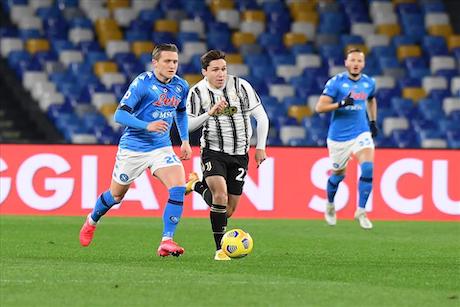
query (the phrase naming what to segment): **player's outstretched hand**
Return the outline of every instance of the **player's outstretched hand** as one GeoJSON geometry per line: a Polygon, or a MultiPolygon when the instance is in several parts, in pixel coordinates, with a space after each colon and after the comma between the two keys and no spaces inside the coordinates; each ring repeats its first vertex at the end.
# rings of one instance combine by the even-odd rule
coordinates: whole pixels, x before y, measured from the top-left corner
{"type": "Polygon", "coordinates": [[[217,116],[221,114],[222,114],[223,110],[228,106],[227,100],[226,102],[224,99],[214,105],[208,112],[209,115],[212,116],[217,116]]]}
{"type": "Polygon", "coordinates": [[[180,154],[179,158],[182,160],[188,160],[190,159],[192,154],[192,150],[188,141],[183,141],[180,150],[180,154]]]}
{"type": "Polygon", "coordinates": [[[159,121],[150,122],[147,127],[147,129],[149,132],[153,132],[164,133],[168,131],[168,124],[167,122],[162,120],[157,120],[159,121]]]}
{"type": "Polygon", "coordinates": [[[261,149],[256,149],[255,158],[257,165],[257,169],[261,164],[262,162],[266,160],[267,157],[266,154],[265,150],[261,149]]]}
{"type": "Polygon", "coordinates": [[[378,127],[377,126],[376,121],[370,121],[369,124],[370,129],[372,137],[374,138],[378,135],[379,131],[378,127]]]}
{"type": "Polygon", "coordinates": [[[351,96],[351,91],[344,99],[339,102],[339,108],[345,107],[350,105],[354,105],[354,100],[351,96]]]}

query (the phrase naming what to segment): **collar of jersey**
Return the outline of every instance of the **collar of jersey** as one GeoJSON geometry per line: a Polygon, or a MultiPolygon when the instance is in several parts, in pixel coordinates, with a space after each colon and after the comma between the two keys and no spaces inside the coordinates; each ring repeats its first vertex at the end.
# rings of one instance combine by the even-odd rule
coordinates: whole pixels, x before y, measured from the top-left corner
{"type": "Polygon", "coordinates": [[[351,79],[349,74],[347,72],[347,77],[350,81],[357,82],[358,82],[362,79],[363,75],[361,74],[360,73],[360,78],[356,80],[351,79]]]}
{"type": "Polygon", "coordinates": [[[165,83],[159,80],[156,76],[153,70],[152,73],[155,79],[160,83],[164,85],[167,85],[172,84],[173,80],[174,79],[176,75],[173,76],[168,83],[165,83]]]}

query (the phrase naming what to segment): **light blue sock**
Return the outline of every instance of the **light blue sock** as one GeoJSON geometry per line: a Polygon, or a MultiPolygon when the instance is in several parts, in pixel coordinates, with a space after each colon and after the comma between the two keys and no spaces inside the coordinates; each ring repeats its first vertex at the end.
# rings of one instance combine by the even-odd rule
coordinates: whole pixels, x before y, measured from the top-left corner
{"type": "Polygon", "coordinates": [[[335,196],[338,189],[339,184],[345,177],[344,175],[340,175],[332,174],[329,178],[328,182],[327,183],[327,190],[328,202],[333,204],[335,196]]]}
{"type": "Polygon", "coordinates": [[[371,162],[365,162],[361,164],[361,176],[359,180],[359,184],[358,188],[359,192],[359,207],[364,209],[366,205],[367,201],[372,190],[373,172],[373,163],[371,162]]]}
{"type": "Polygon", "coordinates": [[[117,203],[111,194],[109,190],[106,191],[100,195],[91,214],[91,219],[95,222],[99,221],[99,220],[113,205],[117,204],[117,203]]]}
{"type": "Polygon", "coordinates": [[[185,187],[180,186],[176,186],[169,189],[169,198],[163,213],[163,222],[164,226],[163,231],[163,237],[168,237],[173,238],[178,223],[179,223],[183,210],[183,204],[185,191],[185,187]]]}

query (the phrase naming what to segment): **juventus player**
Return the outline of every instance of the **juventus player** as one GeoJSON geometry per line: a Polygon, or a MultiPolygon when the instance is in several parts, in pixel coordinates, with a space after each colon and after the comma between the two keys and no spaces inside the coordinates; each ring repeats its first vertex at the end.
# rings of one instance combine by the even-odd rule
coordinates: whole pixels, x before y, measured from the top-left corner
{"type": "Polygon", "coordinates": [[[217,50],[211,50],[201,57],[203,79],[190,89],[187,99],[187,110],[189,117],[189,131],[191,132],[203,126],[201,141],[201,156],[204,181],[200,181],[196,173],[191,173],[186,186],[186,194],[195,191],[201,194],[210,208],[210,219],[216,247],[215,260],[231,260],[222,250],[220,242],[227,226],[227,218],[231,216],[236,208],[241,196],[248,164],[248,153],[252,132],[250,120],[251,115],[257,120],[257,144],[255,158],[258,167],[266,158],[265,146],[269,127],[269,121],[258,95],[249,83],[245,80],[235,76],[227,74],[227,70],[224,52],[217,50]]]}

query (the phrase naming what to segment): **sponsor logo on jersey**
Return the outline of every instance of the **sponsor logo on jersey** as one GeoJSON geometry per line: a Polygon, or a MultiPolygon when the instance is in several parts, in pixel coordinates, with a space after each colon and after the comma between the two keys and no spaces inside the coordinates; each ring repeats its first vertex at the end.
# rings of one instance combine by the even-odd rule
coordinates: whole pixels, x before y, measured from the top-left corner
{"type": "Polygon", "coordinates": [[[351,97],[356,100],[366,100],[368,96],[365,92],[358,92],[352,91],[351,97]]]}
{"type": "Polygon", "coordinates": [[[180,100],[174,96],[168,97],[167,98],[167,94],[164,93],[159,96],[158,100],[154,101],[152,104],[156,106],[168,106],[177,107],[177,106],[180,102],[180,100]]]}
{"type": "Polygon", "coordinates": [[[165,111],[163,112],[159,111],[155,111],[152,113],[152,117],[155,119],[159,119],[157,118],[163,119],[167,118],[174,117],[174,112],[172,111],[165,111]]]}

